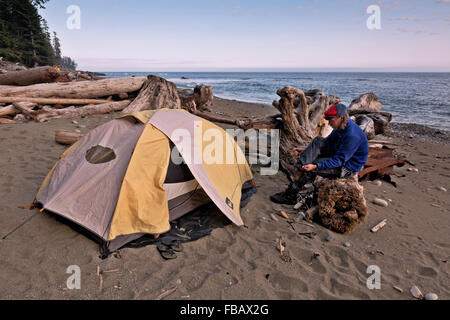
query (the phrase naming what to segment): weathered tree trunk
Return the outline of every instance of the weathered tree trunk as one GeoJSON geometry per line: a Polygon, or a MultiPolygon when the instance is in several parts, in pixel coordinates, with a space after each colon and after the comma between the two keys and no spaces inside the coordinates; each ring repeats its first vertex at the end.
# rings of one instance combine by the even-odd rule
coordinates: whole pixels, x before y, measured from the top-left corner
{"type": "Polygon", "coordinates": [[[150,75],[141,90],[137,97],[123,112],[128,114],[146,110],[153,110],[162,108],[179,109],[181,108],[181,103],[175,84],[157,76],[150,75]]]}
{"type": "Polygon", "coordinates": [[[34,112],[33,109],[36,105],[35,103],[27,102],[17,102],[13,104],[14,108],[23,114],[25,116],[29,118],[34,119],[35,110],[34,112]]]}
{"type": "Polygon", "coordinates": [[[10,106],[2,107],[0,109],[0,117],[6,116],[9,115],[14,115],[18,113],[18,110],[12,105],[8,105],[10,106]]]}
{"type": "Polygon", "coordinates": [[[65,130],[57,130],[55,133],[55,141],[58,143],[65,145],[71,145],[81,139],[84,135],[80,133],[73,132],[65,130]]]}
{"type": "Polygon", "coordinates": [[[108,100],[92,99],[74,99],[52,98],[44,98],[22,97],[0,97],[0,102],[12,103],[17,102],[31,102],[41,104],[54,104],[77,105],[98,104],[102,104],[108,102],[108,100]]]}
{"type": "Polygon", "coordinates": [[[210,111],[213,103],[213,88],[210,86],[196,86],[193,91],[189,90],[183,90],[177,91],[181,101],[181,107],[189,111],[195,110],[202,111],[210,111]]]}
{"type": "Polygon", "coordinates": [[[369,117],[366,115],[362,114],[358,114],[354,116],[352,116],[352,118],[357,125],[361,128],[367,137],[368,140],[375,138],[376,134],[374,121],[369,117]]]}
{"type": "Polygon", "coordinates": [[[277,90],[277,94],[282,98],[278,102],[274,102],[273,106],[280,111],[283,122],[283,127],[280,133],[280,163],[282,167],[287,174],[290,180],[296,180],[299,174],[298,170],[294,168],[294,164],[298,161],[293,152],[294,148],[307,145],[316,135],[316,130],[317,126],[323,117],[323,113],[328,106],[328,98],[321,92],[314,92],[314,104],[308,105],[307,99],[305,93],[299,89],[290,86],[277,90]]]}
{"type": "Polygon", "coordinates": [[[236,125],[236,120],[229,119],[225,118],[217,117],[213,115],[201,112],[202,111],[193,110],[189,111],[193,114],[205,119],[209,121],[226,124],[236,125]]]}
{"type": "Polygon", "coordinates": [[[380,134],[384,134],[386,131],[388,126],[392,119],[392,114],[384,112],[381,112],[377,113],[368,113],[367,116],[373,120],[375,128],[375,132],[377,135],[380,134]]]}
{"type": "Polygon", "coordinates": [[[16,124],[17,122],[13,120],[7,118],[1,117],[0,118],[0,124],[16,124]]]}
{"type": "Polygon", "coordinates": [[[26,86],[39,83],[43,83],[54,82],[59,76],[58,72],[56,68],[47,66],[48,67],[42,67],[34,68],[26,70],[9,72],[5,74],[0,75],[0,85],[26,86]]]}
{"type": "Polygon", "coordinates": [[[371,112],[380,112],[383,106],[378,100],[378,97],[373,93],[367,93],[362,95],[356,99],[354,99],[348,109],[349,113],[355,112],[357,113],[361,113],[362,111],[371,112]]]}
{"type": "Polygon", "coordinates": [[[39,84],[23,87],[14,87],[0,88],[0,96],[23,96],[37,98],[56,98],[79,99],[89,99],[108,96],[128,92],[139,91],[146,80],[145,76],[132,78],[122,78],[75,82],[61,83],[39,84]]]}
{"type": "Polygon", "coordinates": [[[213,100],[213,88],[210,86],[196,86],[194,89],[194,94],[193,94],[196,105],[197,110],[202,111],[210,111],[212,106],[213,100]]]}
{"type": "Polygon", "coordinates": [[[369,140],[374,138],[376,135],[385,133],[388,127],[388,126],[392,119],[392,114],[385,112],[372,112],[361,110],[354,110],[349,112],[352,117],[355,121],[363,130],[366,134],[369,140]],[[373,122],[372,129],[368,131],[365,129],[368,121],[373,122]]]}
{"type": "Polygon", "coordinates": [[[245,130],[252,129],[258,130],[263,129],[269,130],[274,129],[278,129],[282,127],[282,121],[281,114],[276,114],[278,115],[267,116],[266,118],[256,119],[240,119],[236,120],[236,125],[245,130]]]}
{"type": "Polygon", "coordinates": [[[194,100],[194,95],[192,90],[188,89],[183,89],[185,90],[178,90],[177,92],[180,99],[181,107],[182,108],[190,112],[197,111],[197,106],[194,100]]]}
{"type": "MultiPolygon", "coordinates": [[[[123,101],[115,102],[111,102],[98,105],[90,105],[78,108],[73,107],[69,107],[64,109],[56,109],[45,107],[38,111],[34,111],[22,112],[36,121],[41,122],[48,121],[49,119],[81,117],[86,116],[98,114],[102,114],[115,111],[120,111],[127,107],[130,103],[129,99],[123,101]]],[[[15,107],[21,110],[23,110],[19,103],[14,103],[15,107]]]]}

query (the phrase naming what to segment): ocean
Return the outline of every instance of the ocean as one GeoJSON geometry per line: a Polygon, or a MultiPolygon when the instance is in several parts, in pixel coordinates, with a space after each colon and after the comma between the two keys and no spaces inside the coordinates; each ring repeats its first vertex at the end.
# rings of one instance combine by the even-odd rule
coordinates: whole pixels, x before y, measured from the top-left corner
{"type": "Polygon", "coordinates": [[[303,90],[318,89],[330,94],[340,97],[342,102],[348,106],[352,100],[365,93],[372,92],[376,94],[383,105],[382,111],[393,113],[393,122],[422,124],[436,129],[450,130],[450,73],[353,73],[297,72],[293,73],[259,72],[130,72],[106,72],[107,77],[122,77],[156,75],[175,83],[178,88],[193,88],[197,85],[211,85],[216,96],[223,98],[271,105],[273,101],[280,99],[275,92],[280,88],[287,86],[293,86],[303,90]]]}

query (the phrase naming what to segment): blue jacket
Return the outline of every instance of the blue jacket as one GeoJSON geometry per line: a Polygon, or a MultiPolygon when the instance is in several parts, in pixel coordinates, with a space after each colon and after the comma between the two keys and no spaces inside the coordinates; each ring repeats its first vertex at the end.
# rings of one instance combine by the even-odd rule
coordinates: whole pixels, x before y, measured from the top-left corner
{"type": "Polygon", "coordinates": [[[326,139],[326,142],[333,146],[332,154],[334,154],[334,156],[323,162],[317,164],[319,170],[335,168],[344,166],[353,172],[360,172],[366,163],[369,151],[368,140],[365,134],[359,126],[349,119],[347,126],[343,129],[334,130],[326,139]]]}

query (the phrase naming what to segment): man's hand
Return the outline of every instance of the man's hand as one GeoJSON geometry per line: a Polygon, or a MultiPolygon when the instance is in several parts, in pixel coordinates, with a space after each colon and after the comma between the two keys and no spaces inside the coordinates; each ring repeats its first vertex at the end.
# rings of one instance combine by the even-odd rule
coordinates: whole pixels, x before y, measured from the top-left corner
{"type": "Polygon", "coordinates": [[[298,148],[295,148],[294,147],[293,152],[296,157],[298,157],[302,154],[303,150],[303,149],[298,148]]]}
{"type": "Polygon", "coordinates": [[[313,164],[309,164],[304,166],[303,166],[301,170],[304,171],[309,172],[315,170],[317,170],[318,166],[317,168],[317,165],[313,164]]]}

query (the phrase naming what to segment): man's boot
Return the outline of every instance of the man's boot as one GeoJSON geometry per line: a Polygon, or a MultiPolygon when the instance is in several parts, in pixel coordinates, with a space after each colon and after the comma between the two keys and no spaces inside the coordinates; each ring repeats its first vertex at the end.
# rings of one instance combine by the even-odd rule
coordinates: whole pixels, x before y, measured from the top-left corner
{"type": "Polygon", "coordinates": [[[299,190],[295,182],[291,182],[288,187],[284,192],[281,192],[271,196],[270,199],[273,202],[279,204],[295,205],[297,202],[297,197],[299,190]]]}

